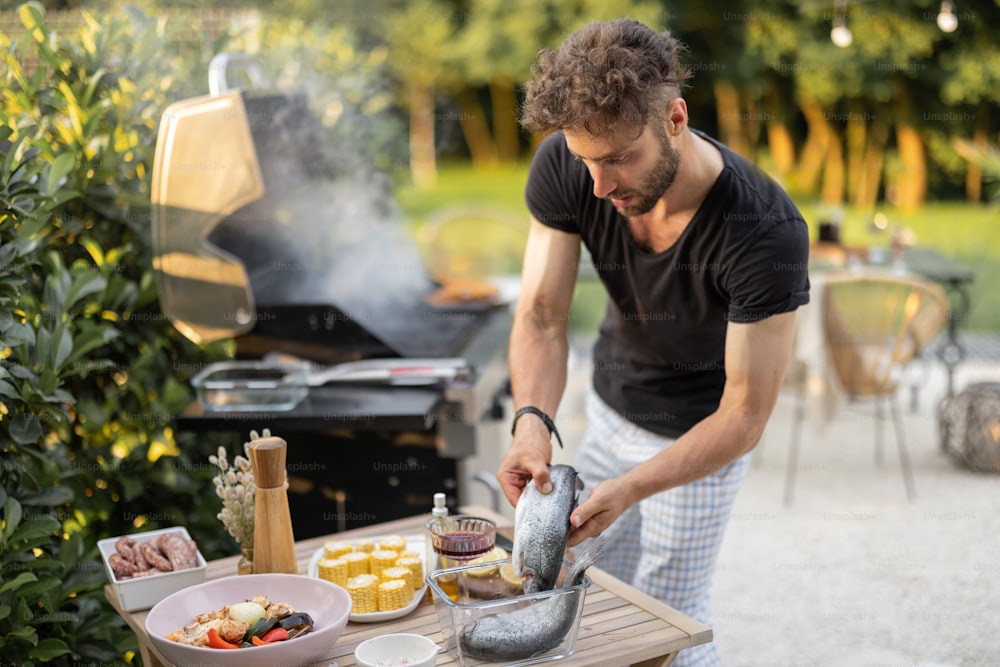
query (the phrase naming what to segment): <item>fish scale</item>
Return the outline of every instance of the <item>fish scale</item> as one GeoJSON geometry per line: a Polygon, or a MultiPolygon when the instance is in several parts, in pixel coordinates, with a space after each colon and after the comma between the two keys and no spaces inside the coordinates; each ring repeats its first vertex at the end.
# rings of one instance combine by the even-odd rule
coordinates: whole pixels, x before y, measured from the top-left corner
{"type": "Polygon", "coordinates": [[[573,467],[566,465],[552,465],[549,470],[553,488],[550,493],[543,495],[532,480],[527,483],[515,510],[515,518],[512,563],[517,576],[524,578],[524,591],[530,593],[551,590],[555,586],[563,561],[570,530],[570,516],[577,504],[578,496],[584,485],[573,467]]]}

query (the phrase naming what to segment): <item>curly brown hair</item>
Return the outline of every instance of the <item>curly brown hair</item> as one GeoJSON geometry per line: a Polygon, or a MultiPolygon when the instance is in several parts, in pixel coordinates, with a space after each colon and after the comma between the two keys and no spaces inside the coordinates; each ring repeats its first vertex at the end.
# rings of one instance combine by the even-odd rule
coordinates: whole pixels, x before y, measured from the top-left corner
{"type": "Polygon", "coordinates": [[[668,102],[679,95],[681,87],[690,74],[679,62],[678,55],[685,47],[667,32],[658,33],[635,20],[623,18],[604,23],[593,22],[568,37],[557,51],[543,48],[533,69],[533,79],[526,85],[526,97],[521,110],[521,124],[526,130],[543,133],[559,129],[583,128],[594,134],[621,126],[643,127],[651,117],[660,118],[668,102]]]}

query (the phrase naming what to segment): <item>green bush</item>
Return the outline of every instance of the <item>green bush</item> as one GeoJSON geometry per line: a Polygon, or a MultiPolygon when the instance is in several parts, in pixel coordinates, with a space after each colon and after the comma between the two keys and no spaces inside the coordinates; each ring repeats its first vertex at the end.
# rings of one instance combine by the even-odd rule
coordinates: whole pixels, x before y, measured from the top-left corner
{"type": "Polygon", "coordinates": [[[85,14],[78,32],[58,35],[46,27],[43,7],[30,2],[19,9],[25,32],[12,38],[0,33],[3,98],[0,111],[0,421],[2,527],[0,531],[0,652],[6,664],[120,662],[134,657],[135,637],[103,598],[105,578],[96,547],[98,538],[185,523],[209,558],[235,547],[219,534],[215,503],[198,502],[212,490],[205,461],[213,443],[177,443],[170,421],[193,398],[185,381],[190,369],[227,355],[224,345],[201,349],[181,337],[158,311],[148,231],[149,179],[157,123],[164,108],[173,99],[199,94],[186,81],[205,81],[206,61],[218,46],[206,41],[199,47],[171,48],[170,29],[139,14],[95,18],[85,14]]]}
{"type": "Polygon", "coordinates": [[[106,580],[96,545],[101,538],[184,524],[208,559],[236,553],[238,546],[221,528],[207,457],[222,443],[231,450],[239,444],[215,436],[175,433],[174,418],[193,398],[189,377],[206,364],[232,355],[228,340],[201,348],[182,337],[160,313],[156,295],[149,224],[149,190],[158,121],[169,103],[207,93],[207,66],[214,53],[266,44],[271,54],[258,54],[277,86],[309,86],[317,93],[329,139],[364,162],[393,164],[399,129],[384,119],[391,113],[382,66],[385,54],[356,48],[348,31],[287,21],[247,22],[240,34],[232,28],[213,38],[199,25],[198,14],[149,17],[136,10],[98,16],[79,12],[77,25],[50,27],[43,6],[31,1],[18,9],[23,30],[9,35],[0,31],[0,486],[0,656],[3,665],[137,663],[135,637],[103,597],[106,580]],[[308,70],[289,71],[292,62],[311,64],[308,70]]]}

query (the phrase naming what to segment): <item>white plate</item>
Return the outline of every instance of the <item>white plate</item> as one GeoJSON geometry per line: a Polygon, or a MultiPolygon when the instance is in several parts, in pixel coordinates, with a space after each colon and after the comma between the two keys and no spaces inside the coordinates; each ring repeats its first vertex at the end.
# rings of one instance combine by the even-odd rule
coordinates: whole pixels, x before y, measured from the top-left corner
{"type": "MultiPolygon", "coordinates": [[[[386,612],[375,612],[364,614],[350,614],[350,622],[372,623],[398,619],[412,612],[419,604],[426,592],[427,586],[425,582],[421,587],[415,591],[413,598],[406,607],[386,612]]],[[[425,539],[423,535],[403,535],[407,543],[406,551],[415,551],[420,557],[425,573],[427,568],[425,554],[425,539]]],[[[318,578],[318,564],[324,557],[324,548],[320,547],[314,553],[309,562],[307,572],[308,576],[318,578]]],[[[373,541],[377,543],[383,536],[376,536],[359,540],[351,540],[352,545],[362,541],[373,541]]],[[[333,536],[332,541],[337,539],[333,536]]]]}

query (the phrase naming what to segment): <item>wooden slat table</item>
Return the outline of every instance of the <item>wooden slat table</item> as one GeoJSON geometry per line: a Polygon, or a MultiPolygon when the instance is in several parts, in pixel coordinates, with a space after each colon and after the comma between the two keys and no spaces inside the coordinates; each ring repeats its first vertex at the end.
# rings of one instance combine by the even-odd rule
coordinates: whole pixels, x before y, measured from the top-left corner
{"type": "MultiPolygon", "coordinates": [[[[641,664],[645,667],[665,667],[673,661],[680,650],[712,641],[711,629],[593,566],[587,571],[592,583],[587,592],[575,652],[557,663],[561,665],[608,665],[641,664]]],[[[422,602],[412,613],[403,618],[382,623],[348,623],[344,632],[325,660],[317,663],[317,667],[325,667],[333,662],[342,667],[350,667],[355,664],[353,652],[359,643],[374,636],[396,632],[409,632],[424,635],[442,645],[443,640],[433,604],[422,602]]],[[[300,574],[306,574],[308,564],[315,551],[328,539],[351,540],[367,536],[422,533],[426,517],[418,516],[297,542],[296,547],[300,574]]],[[[123,612],[115,589],[107,584],[105,591],[107,599],[136,633],[145,667],[166,667],[170,665],[152,647],[144,628],[147,611],[123,612]]],[[[207,580],[235,575],[238,556],[208,562],[207,580]]],[[[491,517],[502,527],[507,521],[485,508],[471,507],[463,510],[471,514],[491,517]]],[[[457,664],[449,654],[442,652],[437,664],[442,667],[457,664]]],[[[500,530],[508,536],[512,532],[509,526],[500,530]]]]}

